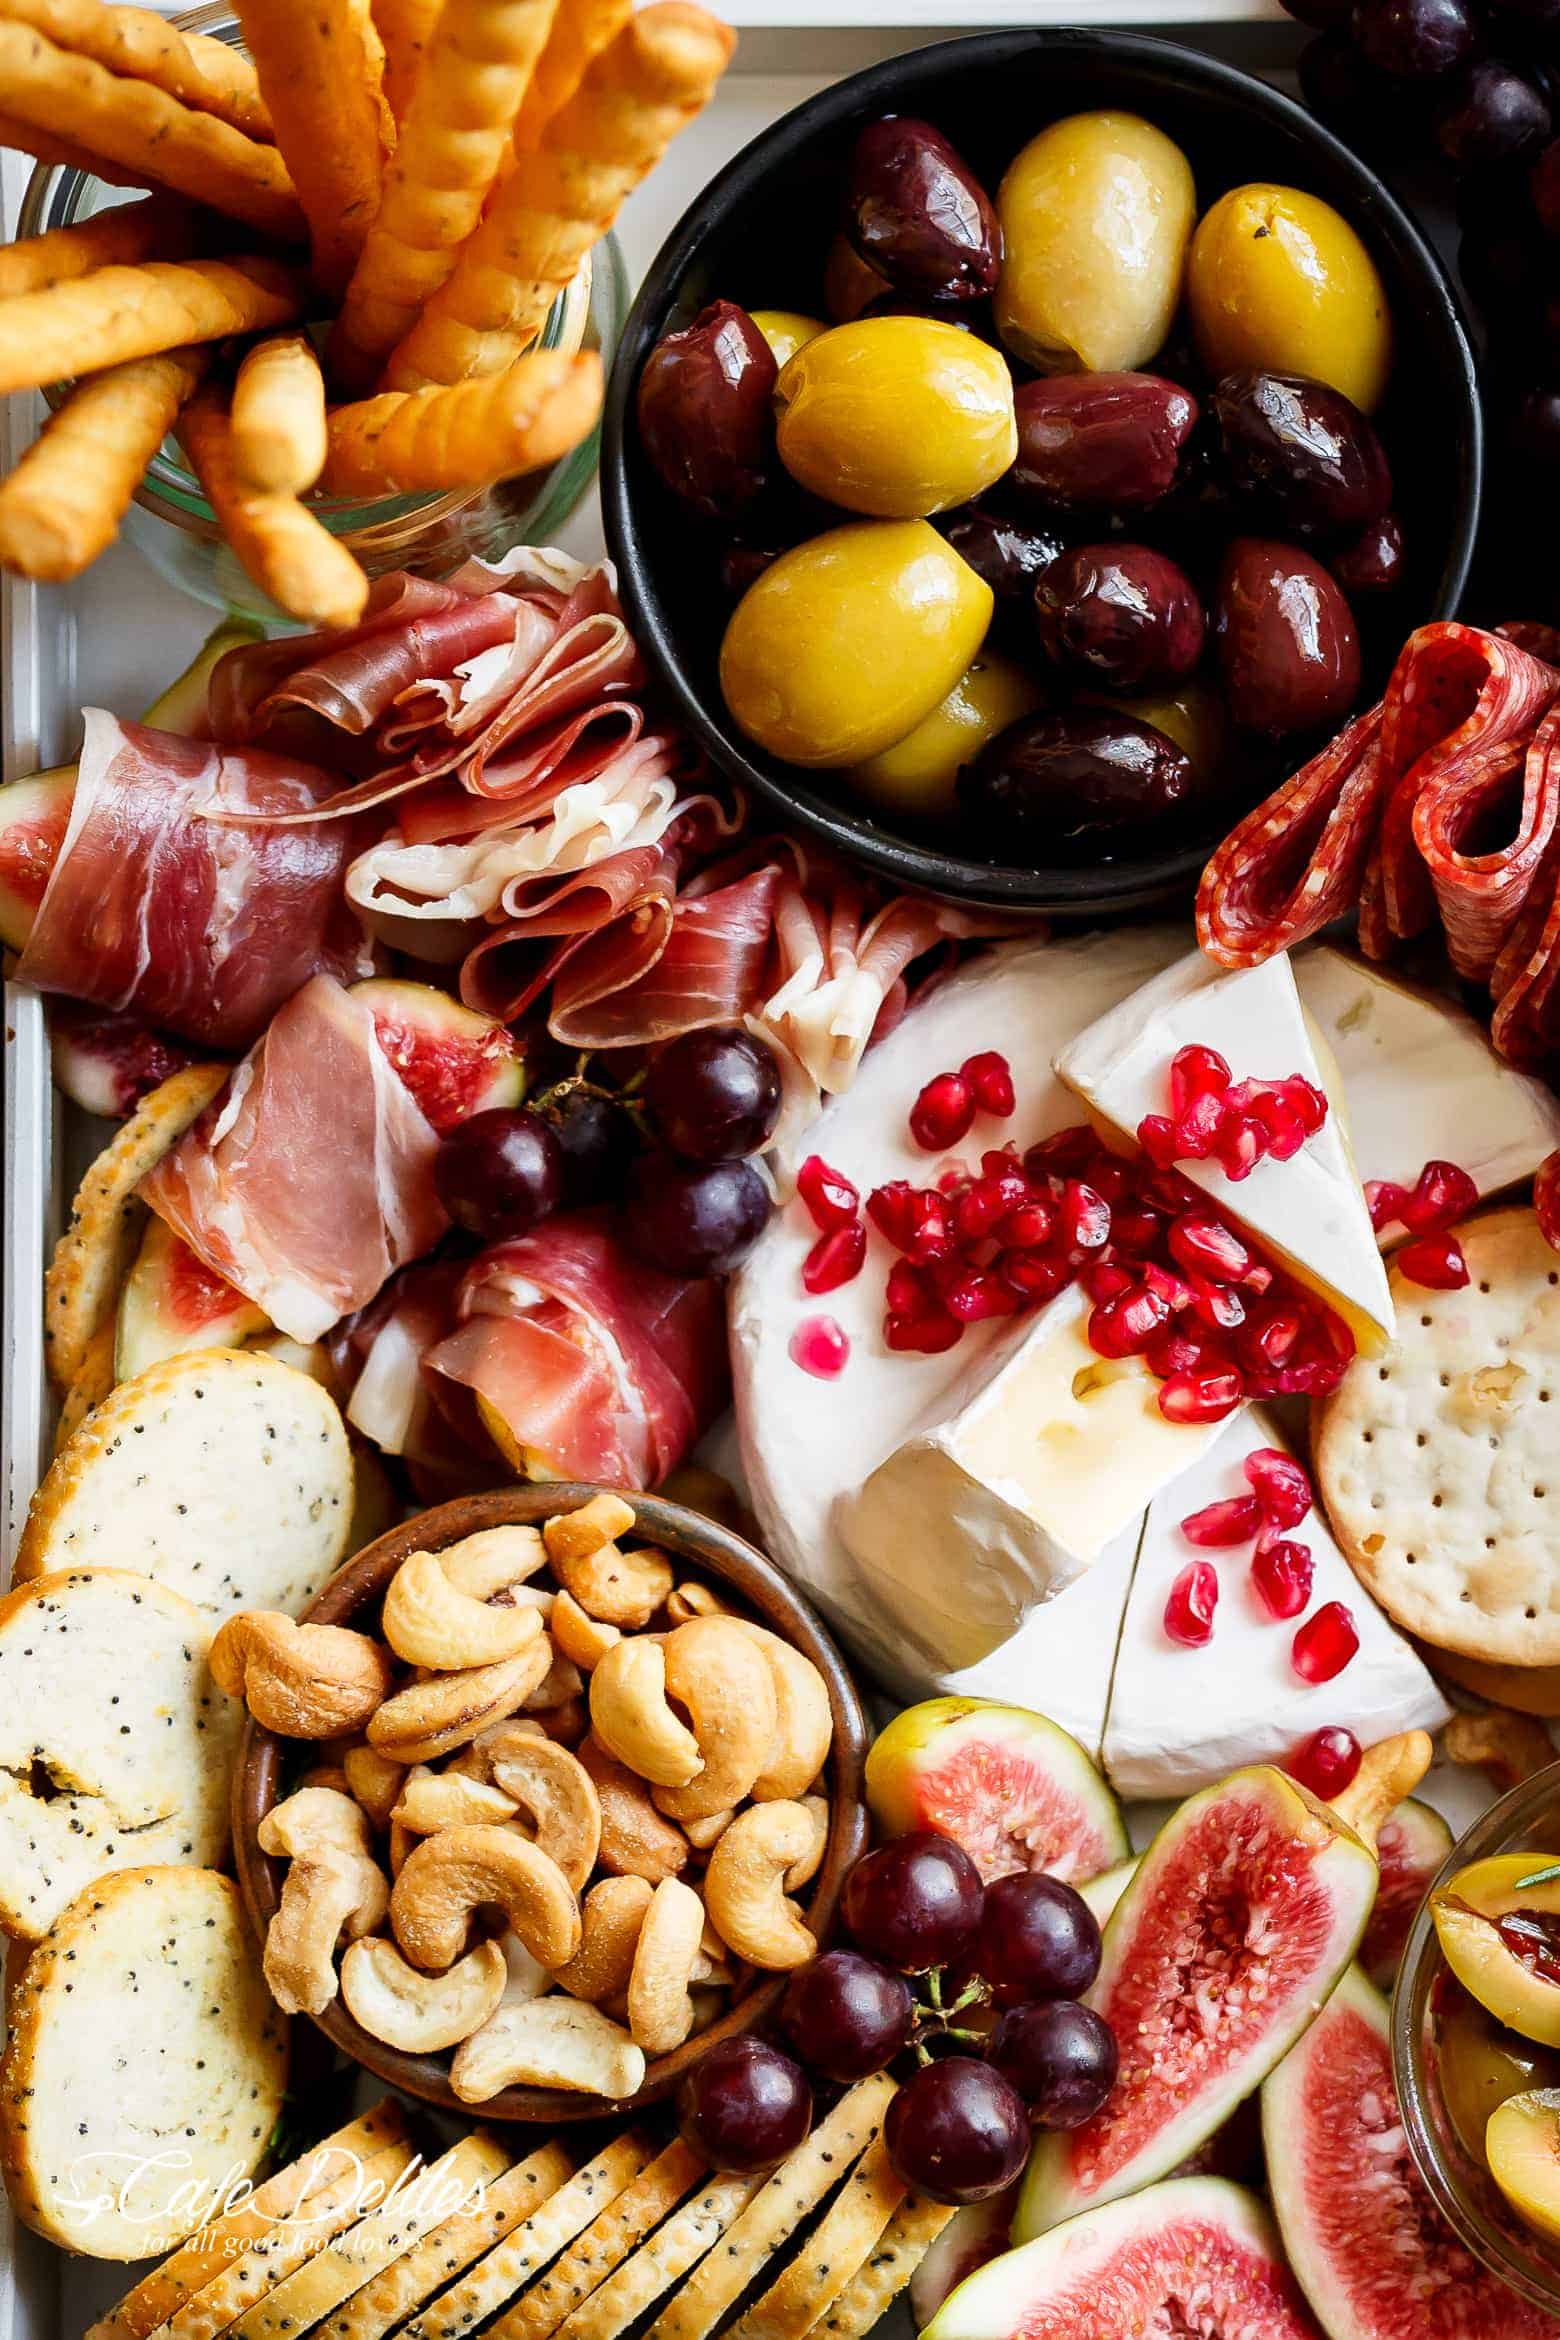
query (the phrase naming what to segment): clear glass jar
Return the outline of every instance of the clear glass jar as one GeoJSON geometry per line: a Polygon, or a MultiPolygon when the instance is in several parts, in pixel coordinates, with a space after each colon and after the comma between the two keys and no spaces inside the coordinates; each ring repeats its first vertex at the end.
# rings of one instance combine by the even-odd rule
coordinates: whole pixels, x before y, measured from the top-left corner
{"type": "MultiPolygon", "coordinates": [[[[599,451],[598,429],[545,470],[476,490],[356,501],[310,498],[310,510],[349,546],[370,578],[403,567],[432,577],[448,574],[471,556],[493,560],[518,543],[548,543],[565,522],[594,477],[599,451]]],[[[125,518],[124,531],[160,573],[199,601],[274,628],[294,624],[259,590],[236,561],[178,445],[170,438],[152,461],[125,518]]],[[[602,240],[551,310],[538,341],[543,348],[596,349],[609,369],[628,306],[629,286],[619,247],[611,234],[602,240]]],[[[128,193],[72,168],[40,164],[26,187],[17,227],[19,238],[71,223],[126,200],[128,193]]],[[[232,12],[215,2],[171,19],[181,29],[209,33],[241,46],[232,12]]],[[[68,384],[43,391],[52,408],[64,401],[68,384]]]]}

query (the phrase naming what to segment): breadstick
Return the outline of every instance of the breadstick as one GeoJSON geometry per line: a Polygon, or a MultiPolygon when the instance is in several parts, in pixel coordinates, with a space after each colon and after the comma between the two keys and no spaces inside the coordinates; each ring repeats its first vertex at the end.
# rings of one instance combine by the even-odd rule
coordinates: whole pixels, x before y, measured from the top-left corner
{"type": "Polygon", "coordinates": [[[372,13],[384,48],[384,94],[397,125],[404,121],[429,40],[440,11],[441,0],[374,0],[372,13]]]}
{"type": "Polygon", "coordinates": [[[114,73],[152,83],[187,105],[217,117],[252,138],[269,139],[270,126],[253,65],[237,47],[208,35],[184,32],[150,9],[98,0],[2,0],[0,15],[35,29],[60,46],[91,59],[114,73]]]}
{"type": "MultiPolygon", "coordinates": [[[[593,59],[612,41],[631,12],[632,0],[561,0],[553,26],[515,124],[513,147],[516,154],[536,144],[545,123],[572,97],[593,59]]],[[[513,154],[505,165],[512,168],[513,154]]]]}
{"type": "Polygon", "coordinates": [[[250,139],[210,113],[197,111],[148,81],[124,78],[10,18],[0,18],[0,88],[7,112],[56,136],[60,123],[68,123],[72,142],[135,172],[149,183],[169,186],[285,241],[301,235],[303,221],[284,163],[275,148],[250,139]]]}
{"type": "Polygon", "coordinates": [[[422,303],[445,281],[459,247],[475,227],[503,156],[510,149],[514,120],[550,27],[558,0],[443,0],[385,183],[383,199],[345,296],[329,347],[333,369],[347,386],[365,390],[377,381],[385,358],[410,327],[422,303]]]}
{"type": "Polygon", "coordinates": [[[569,283],[586,251],[609,229],[624,199],[654,165],[675,134],[705,105],[736,44],[732,31],[689,0],[659,0],[627,21],[589,67],[574,95],[544,128],[537,148],[518,157],[445,284],[432,297],[385,369],[387,387],[409,389],[503,371],[533,339],[559,290],[569,283]]]}
{"type": "Polygon", "coordinates": [[[366,39],[367,13],[347,0],[235,0],[244,37],[254,59],[279,148],[291,172],[308,223],[314,279],[327,293],[339,294],[348,280],[379,202],[383,156],[378,92],[372,52],[366,39]]]}
{"type": "Polygon", "coordinates": [[[111,267],[0,304],[0,393],[71,377],[180,346],[250,332],[289,322],[301,312],[303,288],[298,273],[280,262],[260,257],[111,267]]]}
{"type": "Polygon", "coordinates": [[[256,492],[241,485],[234,468],[229,418],[219,395],[209,389],[198,394],[183,411],[178,434],[234,555],[254,581],[283,611],[309,625],[335,628],[353,625],[361,615],[368,592],[368,579],[346,547],[292,496],[256,492]]]}
{"type": "Polygon", "coordinates": [[[210,357],[205,349],[181,349],[132,361],[84,380],[48,422],[42,434],[0,486],[0,563],[32,578],[53,582],[77,576],[112,540],[147,465],[201,378],[210,357]]]}
{"type": "Polygon", "coordinates": [[[131,264],[154,256],[169,260],[183,258],[193,246],[193,220],[184,205],[156,196],[100,213],[66,227],[53,229],[0,248],[0,300],[75,279],[104,266],[131,264]]]}
{"type": "Polygon", "coordinates": [[[602,392],[601,364],[597,354],[536,351],[521,358],[504,375],[409,393],[394,392],[333,410],[328,418],[329,447],[321,484],[329,495],[362,496],[474,488],[539,468],[566,453],[585,437],[599,416],[602,392]]]}
{"type": "Polygon", "coordinates": [[[239,368],[232,397],[231,424],[235,468],[244,484],[257,490],[301,495],[317,481],[326,455],[325,391],[320,369],[309,341],[295,332],[261,342],[247,353],[239,368]]]}
{"type": "Polygon", "coordinates": [[[47,130],[7,112],[0,112],[0,146],[32,155],[39,162],[53,166],[75,169],[113,186],[141,188],[147,174],[120,166],[47,130]]]}

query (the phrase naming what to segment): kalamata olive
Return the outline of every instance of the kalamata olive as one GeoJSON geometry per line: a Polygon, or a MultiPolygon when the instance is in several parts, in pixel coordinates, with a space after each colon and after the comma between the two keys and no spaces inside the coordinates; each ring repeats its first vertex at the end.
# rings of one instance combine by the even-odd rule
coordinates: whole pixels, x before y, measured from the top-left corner
{"type": "Polygon", "coordinates": [[[1054,526],[1014,519],[973,505],[939,517],[939,531],[993,591],[999,602],[1029,603],[1037,578],[1063,548],[1063,538],[1054,526]]]}
{"type": "Polygon", "coordinates": [[[1037,579],[1034,597],[1037,628],[1046,657],[1070,679],[1119,690],[1154,689],[1179,681],[1195,668],[1204,647],[1204,616],[1198,597],[1184,571],[1165,555],[1141,544],[1106,543],[1077,546],[1060,554],[1037,579]]]}
{"type": "Polygon", "coordinates": [[[1274,736],[1336,724],[1348,713],[1359,691],[1361,653],[1350,608],[1335,580],[1308,553],[1274,540],[1246,537],[1232,541],[1221,564],[1213,630],[1226,697],[1233,720],[1245,729],[1274,736]]]}
{"type": "Polygon", "coordinates": [[[1197,421],[1197,401],[1178,383],[1147,373],[1062,374],[1021,384],[1014,396],[1020,446],[1011,484],[1026,494],[1060,506],[1144,507],[1165,494],[1175,481],[1181,450],[1197,421]]]}
{"type": "Polygon", "coordinates": [[[1404,538],[1398,517],[1389,511],[1368,524],[1354,540],[1333,555],[1330,564],[1334,577],[1351,598],[1388,593],[1401,584],[1404,565],[1404,538]]]}
{"type": "Polygon", "coordinates": [[[1246,369],[1226,374],[1216,386],[1212,402],[1227,470],[1236,489],[1288,527],[1335,536],[1354,534],[1389,508],[1393,479],[1375,428],[1342,392],[1306,377],[1246,369]]]}
{"type": "Polygon", "coordinates": [[[675,494],[709,518],[731,517],[762,492],[775,463],[772,396],[778,373],[773,352],[748,313],[729,301],[716,301],[703,310],[688,327],[663,337],[646,360],[638,385],[637,416],[641,441],[657,472],[675,494]]]}
{"type": "Polygon", "coordinates": [[[1001,231],[993,205],[949,140],[931,124],[910,116],[892,116],[867,126],[858,139],[849,170],[845,207],[845,230],[856,251],[900,292],[959,300],[989,295],[996,286],[1002,255],[1001,231]]]}
{"type": "Polygon", "coordinates": [[[1111,856],[1124,846],[1150,842],[1147,833],[1171,821],[1198,792],[1191,762],[1161,730],[1114,710],[1077,707],[1023,717],[992,739],[960,776],[958,792],[962,810],[993,850],[1034,865],[1111,856]]]}

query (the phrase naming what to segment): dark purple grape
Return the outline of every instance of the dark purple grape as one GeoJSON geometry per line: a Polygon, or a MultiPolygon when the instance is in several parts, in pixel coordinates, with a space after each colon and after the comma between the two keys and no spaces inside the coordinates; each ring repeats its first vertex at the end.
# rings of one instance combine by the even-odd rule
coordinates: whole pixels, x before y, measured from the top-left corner
{"type": "Polygon", "coordinates": [[[438,1198],[453,1222],[490,1243],[523,1233],[553,1211],[564,1196],[565,1155],[554,1128],[530,1108],[494,1108],[456,1125],[444,1138],[435,1157],[434,1178],[438,1198]]]}
{"type": "Polygon", "coordinates": [[[1063,548],[1063,537],[1053,528],[1034,522],[1014,520],[976,506],[967,506],[938,517],[934,523],[957,552],[989,586],[1000,602],[1022,602],[1027,608],[1037,577],[1063,548]]]}
{"type": "Polygon", "coordinates": [[[1488,318],[1503,320],[1528,314],[1542,294],[1553,260],[1552,249],[1534,224],[1516,217],[1506,224],[1493,223],[1467,229],[1458,245],[1458,270],[1471,298],[1488,318]]]}
{"type": "Polygon", "coordinates": [[[761,2040],[745,2035],[713,2044],[703,2054],[678,2094],[679,2130],[685,2142],[715,2170],[755,2176],[773,2169],[805,2141],[812,2122],[812,2094],[803,2071],[789,2055],[761,2040]]]}
{"type": "Polygon", "coordinates": [[[546,1104],[546,1115],[562,1149],[565,1198],[571,1207],[586,1207],[621,1195],[640,1146],[632,1121],[615,1098],[587,1086],[565,1086],[560,1096],[546,1104]]]}
{"type": "Polygon", "coordinates": [[[1204,642],[1204,612],[1189,578],[1169,557],[1142,544],[1081,545],[1058,555],[1036,582],[1034,597],[1038,636],[1049,661],[1071,680],[1127,691],[1170,685],[1185,678],[1199,662],[1204,642]]]}
{"type": "Polygon", "coordinates": [[[1466,0],[1356,0],[1352,20],[1353,34],[1366,60],[1394,79],[1420,80],[1438,76],[1470,62],[1479,44],[1478,18],[1466,0]]]}
{"type": "Polygon", "coordinates": [[[1404,543],[1401,525],[1395,514],[1389,512],[1368,524],[1358,537],[1331,556],[1331,571],[1350,599],[1390,593],[1401,584],[1404,570],[1404,543]]]}
{"type": "Polygon", "coordinates": [[[738,1026],[695,1029],[668,1042],[654,1057],[645,1082],[644,1100],[661,1140],[685,1161],[708,1162],[742,1159],[761,1150],[775,1129],[781,1102],[780,1078],[772,1051],[760,1040],[738,1026]]]}
{"type": "Polygon", "coordinates": [[[883,2069],[909,2040],[915,2019],[915,1999],[905,1977],[873,1959],[845,1949],[826,1953],[795,1975],[785,2002],[785,2029],[798,2055],[811,2071],[838,2082],[849,2083],[883,2069]]]}
{"type": "Polygon", "coordinates": [[[1227,472],[1235,489],[1284,526],[1334,535],[1353,534],[1388,508],[1392,493],[1391,473],[1379,439],[1371,423],[1340,390],[1306,377],[1243,369],[1224,376],[1215,389],[1212,403],[1227,472]]]}
{"type": "Polygon", "coordinates": [[[1077,2127],[1098,2111],[1110,2094],[1118,2073],[1118,2046],[1110,2027],[1097,2012],[1065,1998],[1014,2007],[1002,2016],[988,2046],[988,2061],[1014,2086],[1040,2128],[1063,2131],[1077,2127]]]}
{"type": "Polygon", "coordinates": [[[1138,508],[1154,503],[1174,485],[1182,448],[1198,419],[1197,400],[1178,383],[1147,373],[1065,374],[1025,383],[1014,393],[1019,453],[1004,485],[1055,506],[1138,508]]]}
{"type": "Polygon", "coordinates": [[[1002,256],[1002,231],[993,205],[949,140],[929,123],[910,116],[891,116],[867,126],[858,137],[848,173],[844,225],[854,249],[898,291],[926,297],[966,301],[988,295],[995,289],[1002,256]]]}
{"type": "Polygon", "coordinates": [[[1560,243],[1560,138],[1555,138],[1544,148],[1533,167],[1529,183],[1529,189],[1533,209],[1546,236],[1560,243]]]}
{"type": "Polygon", "coordinates": [[[1031,2000],[1076,1998],[1089,1988],[1098,1972],[1101,1952],[1100,1928],[1082,1897],[1064,1881],[1043,1873],[1014,1873],[988,1884],[975,1956],[976,1969],[990,1984],[995,2005],[1012,2008],[1031,2000]]]}
{"type": "Polygon", "coordinates": [[[1435,136],[1442,152],[1458,174],[1483,171],[1502,163],[1533,156],[1550,136],[1552,119],[1548,98],[1530,76],[1499,60],[1479,60],[1468,67],[1448,94],[1436,117],[1435,136]]]}
{"type": "Polygon", "coordinates": [[[1030,2125],[1023,2099],[1004,2075],[973,2057],[961,2054],[925,2065],[909,2078],[891,2100],[883,2124],[888,2155],[898,2175],[916,2191],[942,2203],[969,2203],[987,2199],[1015,2181],[1026,2163],[1030,2145],[1030,2125]]]}
{"type": "Polygon", "coordinates": [[[1520,461],[1530,466],[1537,478],[1550,485],[1560,479],[1560,387],[1539,387],[1529,391],[1519,400],[1513,416],[1513,449],[1520,461]]]}
{"type": "Polygon", "coordinates": [[[916,1832],[895,1839],[858,1860],[847,1881],[842,1906],[846,1927],[863,1948],[903,1973],[921,1973],[954,1960],[973,1938],[980,1919],[983,1895],[979,1873],[969,1855],[956,1842],[930,1832],[916,1832]]]}
{"type": "Polygon", "coordinates": [[[773,1208],[770,1193],[758,1171],[747,1161],[689,1165],[665,1156],[649,1156],[638,1164],[624,1215],[624,1231],[631,1248],[648,1265],[679,1276],[724,1275],[737,1266],[761,1235],[773,1208]]]}
{"type": "Polygon", "coordinates": [[[731,518],[754,500],[767,484],[774,462],[773,390],[779,373],[772,351],[747,312],[729,301],[715,301],[687,327],[662,337],[645,360],[636,397],[640,440],[651,463],[673,493],[709,518],[731,518]]]}
{"type": "Polygon", "coordinates": [[[958,800],[978,836],[998,854],[1041,866],[1104,856],[1147,840],[1156,825],[1182,812],[1199,792],[1196,775],[1186,754],[1161,730],[1117,711],[1079,706],[1022,718],[990,741],[958,777],[958,800]]]}
{"type": "Polygon", "coordinates": [[[1221,568],[1213,628],[1229,713],[1242,728],[1275,736],[1337,724],[1350,710],[1359,692],[1360,645],[1349,606],[1335,581],[1309,553],[1273,540],[1245,537],[1230,543],[1221,568]]]}

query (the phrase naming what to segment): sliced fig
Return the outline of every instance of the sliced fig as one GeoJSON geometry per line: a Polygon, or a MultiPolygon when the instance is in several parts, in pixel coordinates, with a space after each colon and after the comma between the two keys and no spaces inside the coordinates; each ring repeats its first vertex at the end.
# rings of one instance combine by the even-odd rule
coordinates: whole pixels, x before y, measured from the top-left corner
{"type": "MultiPolygon", "coordinates": [[[[151,1029],[134,1018],[55,995],[49,1000],[47,1013],[54,1085],[86,1112],[107,1119],[126,1119],[147,1094],[183,1067],[211,1060],[211,1054],[151,1029]]],[[[0,902],[0,925],[6,915],[0,902]]]]}
{"type": "Polygon", "coordinates": [[[428,985],[400,979],[376,977],[354,987],[354,994],[372,1007],[380,1045],[436,1130],[442,1133],[480,1111],[519,1104],[525,1085],[523,1060],[515,1040],[504,1025],[469,1009],[448,994],[428,985]]]}
{"type": "Polygon", "coordinates": [[[1453,1832],[1442,1815],[1418,1800],[1408,1799],[1398,1806],[1379,1830],[1376,1846],[1380,1877],[1376,1902],[1361,1945],[1359,1962],[1371,1981],[1384,1990],[1391,1990],[1414,1917],[1453,1846],[1453,1832]]]}
{"type": "Polygon", "coordinates": [[[261,1310],[214,1272],[155,1215],[149,1219],[140,1251],[121,1292],[116,1328],[114,1362],[116,1382],[130,1379],[163,1359],[189,1350],[243,1347],[253,1336],[269,1330],[269,1320],[261,1310]]]}
{"type": "Polygon", "coordinates": [[[1045,1716],[1021,1707],[968,1697],[942,1696],[905,1709],[877,1738],[867,1758],[865,1790],[878,1827],[892,1836],[926,1828],[953,1838],[970,1853],[986,1882],[1017,1871],[1042,1870],[1069,1881],[1092,1877],[1123,1859],[1130,1849],[1118,1801],[1079,1743],[1045,1716]]]}
{"type": "Polygon", "coordinates": [[[1077,1889],[1102,1930],[1119,1903],[1138,1867],[1138,1858],[1134,1856],[1116,1864],[1096,1877],[1078,1883],[1077,1889]]]}
{"type": "Polygon", "coordinates": [[[1008,2250],[1014,2193],[1010,2190],[988,2200],[962,2206],[935,2239],[912,2276],[909,2288],[910,2309],[918,2329],[924,2329],[958,2286],[981,2267],[1008,2250]]]}
{"type": "Polygon", "coordinates": [[[1319,2340],[1316,2324],[1282,2258],[1273,2224],[1254,2195],[1222,2179],[1192,2177],[1162,2182],[1125,2199],[1095,2208],[989,2263],[957,2288],[927,2329],[925,2340],[1106,2340],[1106,2334],[1196,2335],[1198,2340],[1319,2340]]]}
{"type": "Polygon", "coordinates": [[[1394,2088],[1387,2003],[1357,1968],[1351,1968],[1307,2031],[1263,2085],[1262,2114],[1271,2195],[1291,2267],[1329,2340],[1554,2340],[1555,2322],[1483,2270],[1440,2219],[1413,2165],[1394,2088]]]}
{"type": "Polygon", "coordinates": [[[1492,2115],[1486,2127],[1484,2150],[1492,2178],[1522,2218],[1549,2236],[1560,2241],[1560,2090],[1536,2090],[1508,2098],[1492,2115]]]}
{"type": "Polygon", "coordinates": [[[1431,1907],[1441,1950],[1458,1981],[1501,2022],[1542,2045],[1560,2048],[1560,1864],[1542,1853],[1494,1856],[1461,1869],[1433,1895],[1431,1907]],[[1548,1874],[1548,1883],[1528,1884],[1527,1879],[1548,1874]]]}
{"type": "Polygon", "coordinates": [[[1115,2033],[1121,2050],[1121,2076],[1102,2109],[1078,2129],[1038,2138],[1023,2188],[1013,2233],[1024,2240],[1081,2211],[1157,2180],[1192,2155],[1278,2062],[1349,1964],[1368,1918],[1378,1878],[1374,1858],[1348,1826],[1275,1767],[1257,1766],[1239,1772],[1181,1805],[1147,1850],[1106,1928],[1101,1972],[1088,1997],[1115,2033]]]}

